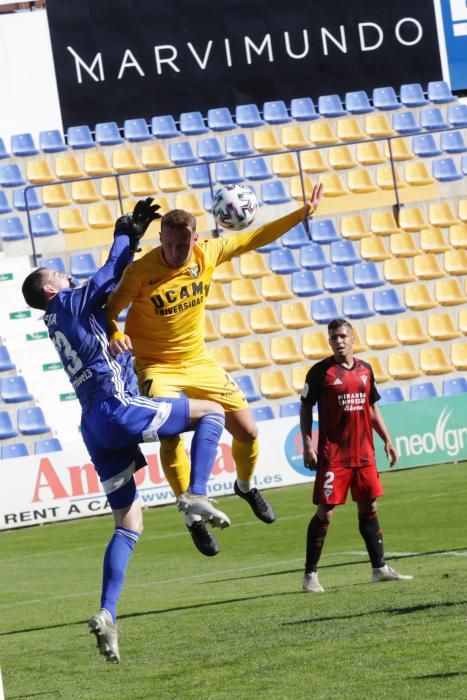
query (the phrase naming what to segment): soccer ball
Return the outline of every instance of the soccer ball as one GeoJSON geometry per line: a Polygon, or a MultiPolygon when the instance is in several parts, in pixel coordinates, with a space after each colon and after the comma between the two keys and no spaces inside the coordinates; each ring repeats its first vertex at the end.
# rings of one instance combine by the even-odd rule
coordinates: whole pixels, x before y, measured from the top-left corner
{"type": "Polygon", "coordinates": [[[230,184],[221,188],[214,194],[212,204],[212,212],[215,220],[218,225],[226,229],[241,230],[250,225],[253,221],[256,215],[258,204],[256,196],[252,189],[242,184],[230,184]]]}

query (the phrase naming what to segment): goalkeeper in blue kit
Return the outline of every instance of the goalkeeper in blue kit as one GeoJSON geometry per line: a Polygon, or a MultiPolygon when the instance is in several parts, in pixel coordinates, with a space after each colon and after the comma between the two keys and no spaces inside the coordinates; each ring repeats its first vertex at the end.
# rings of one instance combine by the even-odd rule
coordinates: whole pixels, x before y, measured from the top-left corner
{"type": "Polygon", "coordinates": [[[137,202],[133,213],[122,216],[116,223],[114,239],[107,261],[83,286],[75,287],[71,276],[48,268],[38,268],[27,276],[22,285],[23,295],[29,306],[45,311],[44,322],[82,407],[81,430],[84,442],[97,472],[113,513],[115,528],[104,555],[101,610],[88,621],[89,628],[96,636],[99,650],[112,664],[120,661],[116,620],[116,608],[122,589],[129,560],[143,529],[142,509],[133,473],[147,463],[138,444],[170,437],[189,430],[195,430],[191,448],[191,476],[189,489],[178,497],[178,509],[198,515],[215,526],[222,528],[230,524],[229,518],[214,507],[207,497],[207,483],[216,457],[218,444],[224,425],[224,410],[213,401],[178,398],[148,398],[139,396],[130,351],[115,358],[109,352],[103,308],[109,294],[115,287],[128,263],[132,261],[139,242],[152,221],[160,217],[151,198],[137,202]]]}

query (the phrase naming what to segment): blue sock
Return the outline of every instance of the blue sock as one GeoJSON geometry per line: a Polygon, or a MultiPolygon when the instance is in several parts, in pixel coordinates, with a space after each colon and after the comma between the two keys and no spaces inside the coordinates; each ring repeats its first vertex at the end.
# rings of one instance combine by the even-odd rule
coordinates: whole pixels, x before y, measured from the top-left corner
{"type": "Polygon", "coordinates": [[[140,536],[138,532],[122,527],[116,527],[113,535],[109,542],[104,556],[103,569],[103,580],[101,602],[101,607],[109,611],[115,623],[116,619],[116,608],[124,582],[127,566],[135,545],[140,536]]]}
{"type": "Polygon", "coordinates": [[[202,417],[197,424],[191,446],[191,465],[190,492],[200,495],[207,495],[207,485],[217,453],[217,449],[224,426],[225,422],[223,413],[209,413],[202,417]]]}

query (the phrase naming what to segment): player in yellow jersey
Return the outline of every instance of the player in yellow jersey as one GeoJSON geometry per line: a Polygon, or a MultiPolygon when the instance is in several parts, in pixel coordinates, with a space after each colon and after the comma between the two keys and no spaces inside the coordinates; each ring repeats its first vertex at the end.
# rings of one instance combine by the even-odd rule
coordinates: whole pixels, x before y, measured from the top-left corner
{"type": "MultiPolygon", "coordinates": [[[[214,400],[225,408],[225,427],[232,435],[232,454],[236,465],[237,477],[234,486],[235,493],[247,501],[258,518],[267,524],[275,521],[275,515],[272,507],[251,483],[258,456],[258,430],[244,395],[234,380],[212,359],[204,342],[204,319],[206,299],[214,270],[220,264],[242,254],[270,243],[313,213],[321,200],[323,188],[317,185],[313,190],[311,199],[301,208],[253,231],[198,241],[195,217],[183,210],[172,210],[162,218],[160,239],[162,244],[127,266],[118,288],[109,297],[106,308],[111,352],[115,355],[131,348],[135,356],[135,366],[141,390],[146,396],[177,397],[181,391],[189,398],[200,398],[214,400]],[[117,324],[118,313],[131,303],[123,334],[117,324]]],[[[189,464],[182,437],[161,440],[160,454],[163,470],[176,497],[187,490],[189,479],[189,464]]],[[[201,519],[186,514],[186,523],[197,549],[208,557],[217,554],[219,547],[201,519]]]]}

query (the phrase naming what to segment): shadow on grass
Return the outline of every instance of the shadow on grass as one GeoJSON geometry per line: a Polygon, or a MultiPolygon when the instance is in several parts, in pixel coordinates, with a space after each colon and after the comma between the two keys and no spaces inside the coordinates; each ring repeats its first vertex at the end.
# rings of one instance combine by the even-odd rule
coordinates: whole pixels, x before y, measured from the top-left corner
{"type": "Polygon", "coordinates": [[[460,676],[467,675],[467,671],[462,672],[451,672],[431,674],[421,675],[412,677],[412,680],[424,680],[435,679],[454,678],[460,676]]]}

